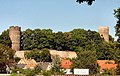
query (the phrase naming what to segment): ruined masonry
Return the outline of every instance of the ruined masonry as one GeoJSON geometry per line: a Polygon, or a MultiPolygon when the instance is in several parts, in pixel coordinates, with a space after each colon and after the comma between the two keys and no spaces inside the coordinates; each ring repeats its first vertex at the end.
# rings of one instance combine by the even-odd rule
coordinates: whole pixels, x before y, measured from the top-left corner
{"type": "Polygon", "coordinates": [[[106,42],[109,42],[109,27],[107,26],[99,26],[98,31],[101,37],[103,37],[106,42]]]}
{"type": "Polygon", "coordinates": [[[17,26],[11,26],[9,29],[9,36],[11,40],[12,44],[12,49],[16,51],[20,51],[20,37],[21,27],[17,26]]]}

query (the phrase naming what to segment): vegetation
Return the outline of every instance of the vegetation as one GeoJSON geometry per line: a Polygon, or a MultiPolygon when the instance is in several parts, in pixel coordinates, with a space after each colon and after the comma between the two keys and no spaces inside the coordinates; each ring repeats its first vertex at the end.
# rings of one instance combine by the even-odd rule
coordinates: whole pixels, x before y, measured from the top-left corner
{"type": "Polygon", "coordinates": [[[73,51],[78,47],[88,48],[88,49],[92,47],[93,49],[92,45],[91,47],[88,45],[94,43],[93,47],[94,45],[96,46],[101,43],[102,43],[103,39],[100,37],[99,33],[98,33],[94,31],[89,30],[87,31],[83,29],[75,29],[69,32],[63,32],[65,33],[61,32],[53,33],[51,29],[42,29],[44,30],[39,29],[31,30],[32,29],[27,29],[27,30],[22,32],[22,37],[21,39],[22,43],[21,43],[23,50],[28,50],[37,49],[35,48],[40,49],[46,48],[49,49],[64,50],[69,50],[73,51]],[[88,47],[85,47],[86,46],[88,47]]]}
{"type": "Polygon", "coordinates": [[[6,70],[6,65],[10,66],[10,64],[11,66],[14,61],[14,53],[16,52],[7,46],[2,44],[0,44],[0,72],[5,72],[6,70]]]}
{"type": "MultiPolygon", "coordinates": [[[[49,76],[47,75],[56,74],[60,74],[64,73],[60,70],[60,60],[59,56],[54,56],[52,61],[50,53],[48,50],[49,49],[61,50],[65,51],[69,50],[70,51],[75,51],[77,54],[77,58],[75,58],[71,60],[73,63],[71,68],[86,68],[90,69],[90,74],[97,74],[99,70],[99,68],[97,64],[96,65],[96,60],[115,60],[118,65],[116,70],[109,70],[107,69],[104,74],[110,75],[119,74],[120,74],[120,8],[119,8],[114,11],[114,14],[117,19],[117,22],[115,28],[116,32],[116,36],[118,36],[118,39],[115,43],[114,40],[110,35],[109,38],[110,42],[108,43],[104,41],[104,39],[100,37],[99,33],[98,33],[95,31],[80,29],[73,29],[72,31],[66,32],[52,32],[52,30],[50,29],[37,29],[33,30],[29,29],[26,30],[21,33],[21,48],[24,50],[32,50],[29,52],[26,51],[25,56],[25,57],[29,59],[30,58],[34,59],[38,62],[42,61],[43,62],[52,62],[53,64],[51,71],[40,71],[42,70],[40,66],[38,64],[37,67],[33,70],[29,70],[31,69],[26,70],[22,71],[24,70],[19,69],[13,70],[13,73],[16,73],[17,71],[18,70],[23,74],[30,76],[30,75],[33,76],[36,74],[40,73],[49,76]],[[43,49],[46,48],[48,49],[43,49]]],[[[6,31],[4,31],[0,36],[0,43],[3,43],[1,44],[0,45],[0,61],[1,67],[0,65],[0,70],[5,69],[5,65],[6,65],[14,60],[13,55],[14,55],[14,51],[8,47],[11,47],[11,40],[10,40],[8,30],[6,31]],[[7,45],[9,46],[4,46],[7,45]]],[[[89,5],[91,5],[94,0],[78,0],[76,1],[80,3],[84,2],[88,2],[89,5]],[[89,2],[90,1],[92,2],[89,2]]],[[[15,58],[15,61],[18,62],[19,60],[19,58],[15,58]]]]}
{"type": "Polygon", "coordinates": [[[5,32],[4,30],[0,36],[0,43],[5,45],[9,47],[11,47],[11,41],[9,35],[9,30],[5,30],[5,32]]]}
{"type": "Polygon", "coordinates": [[[32,58],[33,59],[34,59],[38,62],[52,62],[51,56],[48,50],[49,49],[42,49],[41,51],[37,49],[33,49],[33,50],[29,52],[25,52],[25,57],[28,59],[32,58]]]}
{"type": "Polygon", "coordinates": [[[120,75],[120,8],[119,8],[115,10],[114,11],[114,15],[117,19],[117,21],[115,27],[115,32],[117,33],[114,35],[118,37],[116,44],[116,48],[117,47],[115,56],[117,57],[117,61],[116,59],[118,65],[116,71],[117,75],[120,75]]]}
{"type": "Polygon", "coordinates": [[[90,72],[90,74],[97,74],[98,72],[98,67],[96,63],[97,59],[96,52],[94,51],[89,50],[85,50],[79,49],[79,51],[77,53],[77,58],[73,59],[72,60],[73,63],[71,68],[73,69],[76,68],[85,68],[85,69],[89,68],[90,72]]]}
{"type": "Polygon", "coordinates": [[[60,65],[60,58],[57,54],[56,56],[53,56],[52,69],[51,69],[53,72],[53,74],[60,73],[60,68],[61,70],[60,65]]]}
{"type": "Polygon", "coordinates": [[[87,5],[92,5],[93,1],[96,1],[94,0],[78,0],[75,2],[78,2],[80,4],[84,2],[87,2],[89,4],[87,5]]]}
{"type": "Polygon", "coordinates": [[[117,42],[117,47],[120,48],[120,8],[119,8],[115,10],[114,9],[114,14],[117,19],[117,21],[115,27],[115,32],[117,33],[114,35],[118,37],[117,42]]]}

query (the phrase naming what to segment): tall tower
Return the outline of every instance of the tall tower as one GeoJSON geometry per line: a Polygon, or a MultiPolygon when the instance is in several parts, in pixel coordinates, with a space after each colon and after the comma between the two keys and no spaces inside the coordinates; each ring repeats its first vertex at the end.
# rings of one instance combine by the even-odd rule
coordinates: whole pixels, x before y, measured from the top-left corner
{"type": "Polygon", "coordinates": [[[9,29],[9,36],[11,40],[12,44],[12,49],[16,51],[19,51],[20,49],[20,36],[21,28],[18,26],[11,26],[9,29]]]}
{"type": "Polygon", "coordinates": [[[102,36],[106,42],[109,42],[109,27],[107,26],[99,26],[98,31],[101,37],[102,36]]]}

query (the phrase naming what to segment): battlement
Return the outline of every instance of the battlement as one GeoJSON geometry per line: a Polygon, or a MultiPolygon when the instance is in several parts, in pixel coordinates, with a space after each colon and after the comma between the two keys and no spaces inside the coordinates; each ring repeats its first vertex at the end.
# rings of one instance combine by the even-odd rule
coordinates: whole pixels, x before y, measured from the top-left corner
{"type": "Polygon", "coordinates": [[[10,30],[13,31],[20,31],[21,29],[21,27],[17,26],[10,26],[10,30]]]}

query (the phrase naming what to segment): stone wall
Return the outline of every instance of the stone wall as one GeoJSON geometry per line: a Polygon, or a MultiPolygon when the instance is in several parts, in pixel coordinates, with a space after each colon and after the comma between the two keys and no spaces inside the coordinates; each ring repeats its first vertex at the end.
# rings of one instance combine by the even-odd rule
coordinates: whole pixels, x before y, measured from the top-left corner
{"type": "Polygon", "coordinates": [[[109,27],[107,26],[99,26],[98,31],[101,37],[103,37],[106,42],[109,42],[109,27]]]}
{"type": "Polygon", "coordinates": [[[11,26],[9,29],[9,36],[11,40],[12,44],[12,49],[16,51],[19,51],[20,49],[20,36],[21,28],[18,26],[11,26]]]}

